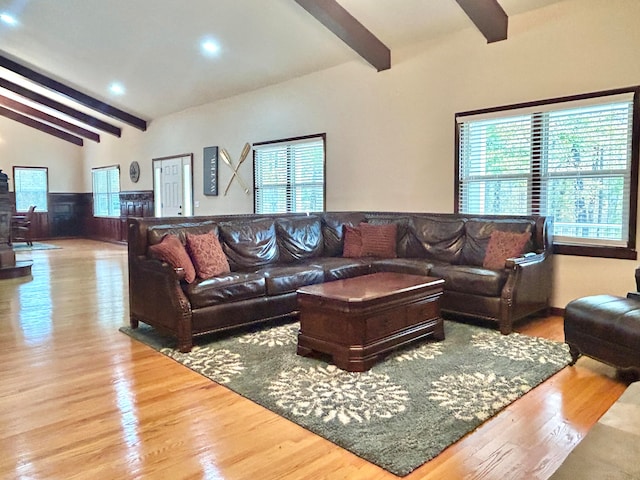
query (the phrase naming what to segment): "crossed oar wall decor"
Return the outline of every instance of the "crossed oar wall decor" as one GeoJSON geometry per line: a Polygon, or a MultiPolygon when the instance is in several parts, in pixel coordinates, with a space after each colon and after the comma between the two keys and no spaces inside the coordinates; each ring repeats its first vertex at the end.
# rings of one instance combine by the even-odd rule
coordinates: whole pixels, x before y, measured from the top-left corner
{"type": "Polygon", "coordinates": [[[241,153],[240,158],[237,165],[235,167],[229,154],[226,149],[222,148],[220,152],[220,155],[223,161],[232,171],[232,175],[224,192],[225,197],[226,196],[235,177],[237,177],[239,183],[244,190],[245,194],[249,194],[250,190],[240,176],[238,172],[241,166],[246,159],[251,149],[250,143],[246,143],[241,153]]]}

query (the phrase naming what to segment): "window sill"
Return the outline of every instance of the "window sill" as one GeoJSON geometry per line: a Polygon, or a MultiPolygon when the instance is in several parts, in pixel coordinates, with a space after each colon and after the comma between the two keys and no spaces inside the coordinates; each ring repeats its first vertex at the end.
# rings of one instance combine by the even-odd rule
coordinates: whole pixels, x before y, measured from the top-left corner
{"type": "Polygon", "coordinates": [[[589,246],[564,244],[554,243],[553,248],[554,255],[555,254],[581,256],[607,258],[637,260],[637,251],[631,248],[623,247],[589,246]]]}

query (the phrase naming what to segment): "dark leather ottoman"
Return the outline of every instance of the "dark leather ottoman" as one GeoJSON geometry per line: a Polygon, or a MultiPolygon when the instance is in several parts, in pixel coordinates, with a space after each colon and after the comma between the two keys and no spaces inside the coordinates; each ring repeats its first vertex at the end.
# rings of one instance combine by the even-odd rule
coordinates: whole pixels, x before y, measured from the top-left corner
{"type": "Polygon", "coordinates": [[[627,298],[609,295],[599,295],[584,297],[570,302],[565,309],[564,322],[565,342],[569,345],[573,364],[577,361],[578,357],[582,354],[611,365],[619,369],[640,372],[640,301],[636,294],[632,293],[627,298]]]}

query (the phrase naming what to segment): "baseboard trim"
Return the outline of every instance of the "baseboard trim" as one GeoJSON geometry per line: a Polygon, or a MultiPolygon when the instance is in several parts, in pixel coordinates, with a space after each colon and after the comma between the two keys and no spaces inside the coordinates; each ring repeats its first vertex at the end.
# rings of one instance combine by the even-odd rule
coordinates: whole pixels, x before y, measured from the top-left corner
{"type": "Polygon", "coordinates": [[[550,307],[549,309],[549,313],[550,315],[559,316],[564,316],[565,310],[564,308],[558,307],[550,307]]]}

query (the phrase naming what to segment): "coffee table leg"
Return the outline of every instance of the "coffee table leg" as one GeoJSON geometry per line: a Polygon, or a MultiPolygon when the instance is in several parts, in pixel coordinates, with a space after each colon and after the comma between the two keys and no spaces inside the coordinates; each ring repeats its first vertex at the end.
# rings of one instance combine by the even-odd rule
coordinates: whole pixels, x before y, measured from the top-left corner
{"type": "Polygon", "coordinates": [[[298,345],[297,348],[297,355],[304,356],[304,357],[309,356],[310,356],[313,351],[312,349],[302,346],[298,345]]]}
{"type": "Polygon", "coordinates": [[[443,322],[442,318],[439,318],[433,332],[433,339],[436,340],[440,341],[445,339],[444,323],[443,322]]]}

